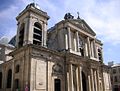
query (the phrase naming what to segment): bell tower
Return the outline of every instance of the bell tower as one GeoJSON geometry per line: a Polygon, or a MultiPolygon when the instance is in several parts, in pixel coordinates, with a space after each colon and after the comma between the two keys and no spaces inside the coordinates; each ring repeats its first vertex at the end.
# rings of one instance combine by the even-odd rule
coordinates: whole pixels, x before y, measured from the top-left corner
{"type": "Polygon", "coordinates": [[[32,4],[27,5],[27,7],[16,17],[18,24],[17,32],[16,43],[17,48],[19,48],[27,44],[33,44],[42,46],[46,47],[47,31],[47,21],[50,17],[47,14],[47,13],[41,10],[40,9],[35,3],[30,3],[32,4]]]}

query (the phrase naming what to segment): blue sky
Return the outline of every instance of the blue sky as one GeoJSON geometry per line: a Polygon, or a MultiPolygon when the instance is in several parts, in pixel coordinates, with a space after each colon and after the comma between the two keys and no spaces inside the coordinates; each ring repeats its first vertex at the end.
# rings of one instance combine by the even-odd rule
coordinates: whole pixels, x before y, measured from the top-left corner
{"type": "MultiPolygon", "coordinates": [[[[106,63],[109,61],[114,61],[115,63],[119,63],[120,61],[120,57],[119,53],[120,49],[119,44],[120,46],[120,22],[119,24],[120,18],[120,11],[119,13],[120,7],[120,0],[35,0],[35,2],[37,2],[42,10],[46,11],[51,18],[50,19],[48,22],[48,27],[51,27],[56,23],[62,19],[63,19],[65,13],[69,12],[76,17],[77,17],[77,12],[81,13],[80,14],[80,17],[85,20],[88,24],[97,34],[97,36],[96,37],[102,41],[104,45],[103,44],[104,62],[106,63]]],[[[32,0],[1,0],[0,11],[0,37],[5,36],[7,36],[9,39],[16,34],[17,28],[16,16],[26,7],[26,5],[34,1],[32,0]]]]}

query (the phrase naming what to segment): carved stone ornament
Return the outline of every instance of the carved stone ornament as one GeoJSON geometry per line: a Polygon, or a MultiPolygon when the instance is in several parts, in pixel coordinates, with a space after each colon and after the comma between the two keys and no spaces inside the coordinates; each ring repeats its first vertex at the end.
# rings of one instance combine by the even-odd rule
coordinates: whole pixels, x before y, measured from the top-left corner
{"type": "Polygon", "coordinates": [[[63,67],[59,64],[55,64],[55,66],[54,64],[52,68],[53,72],[53,73],[58,74],[63,74],[63,67]]]}

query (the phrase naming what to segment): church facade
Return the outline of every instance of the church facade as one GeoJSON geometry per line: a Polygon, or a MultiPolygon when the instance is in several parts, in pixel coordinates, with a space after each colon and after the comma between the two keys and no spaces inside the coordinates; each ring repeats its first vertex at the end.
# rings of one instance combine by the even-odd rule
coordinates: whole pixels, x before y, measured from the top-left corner
{"type": "Polygon", "coordinates": [[[47,13],[41,10],[33,3],[31,3],[16,17],[18,23],[17,26],[16,44],[14,50],[8,54],[6,55],[11,57],[11,59],[5,61],[1,64],[0,65],[0,91],[112,91],[111,88],[109,69],[108,67],[104,65],[103,61],[102,50],[102,45],[103,45],[100,40],[96,39],[96,35],[95,33],[84,20],[79,18],[75,19],[74,18],[70,13],[67,13],[62,21],[59,22],[54,26],[48,30],[47,29],[47,22],[50,17],[47,14],[47,13]]]}

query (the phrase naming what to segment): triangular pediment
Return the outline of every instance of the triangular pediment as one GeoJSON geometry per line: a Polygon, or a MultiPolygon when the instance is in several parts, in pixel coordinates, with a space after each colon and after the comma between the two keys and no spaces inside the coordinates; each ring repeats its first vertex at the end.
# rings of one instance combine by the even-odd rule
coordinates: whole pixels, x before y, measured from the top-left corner
{"type": "Polygon", "coordinates": [[[90,34],[94,36],[97,34],[89,27],[89,26],[84,20],[78,19],[73,19],[69,21],[71,23],[77,27],[90,34]]]}

